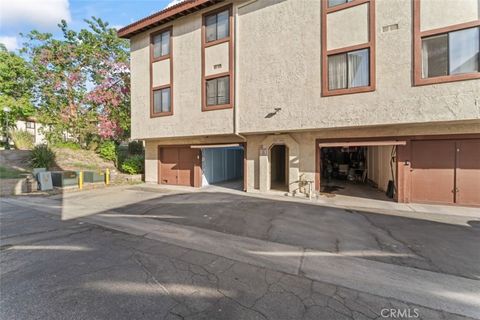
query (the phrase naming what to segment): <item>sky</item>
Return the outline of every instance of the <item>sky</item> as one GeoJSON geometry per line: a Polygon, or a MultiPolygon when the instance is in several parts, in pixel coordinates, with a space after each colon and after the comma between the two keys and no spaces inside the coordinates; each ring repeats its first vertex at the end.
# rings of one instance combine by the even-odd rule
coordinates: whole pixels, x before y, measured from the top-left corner
{"type": "Polygon", "coordinates": [[[79,30],[86,26],[84,19],[94,16],[108,22],[113,27],[118,29],[146,16],[161,10],[172,2],[174,4],[180,0],[0,0],[0,42],[6,45],[7,49],[14,51],[20,48],[24,41],[19,35],[19,33],[27,33],[31,30],[35,29],[41,32],[50,32],[57,36],[61,35],[57,24],[63,19],[67,21],[72,29],[79,30]]]}

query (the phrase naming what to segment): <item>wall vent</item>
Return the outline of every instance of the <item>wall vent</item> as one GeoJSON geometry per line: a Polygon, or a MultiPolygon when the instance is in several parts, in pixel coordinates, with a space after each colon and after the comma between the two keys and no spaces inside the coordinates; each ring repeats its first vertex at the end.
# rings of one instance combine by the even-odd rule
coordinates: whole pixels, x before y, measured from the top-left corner
{"type": "Polygon", "coordinates": [[[392,25],[383,26],[382,28],[382,32],[388,32],[392,31],[397,30],[399,29],[399,25],[397,24],[390,24],[392,25]]]}

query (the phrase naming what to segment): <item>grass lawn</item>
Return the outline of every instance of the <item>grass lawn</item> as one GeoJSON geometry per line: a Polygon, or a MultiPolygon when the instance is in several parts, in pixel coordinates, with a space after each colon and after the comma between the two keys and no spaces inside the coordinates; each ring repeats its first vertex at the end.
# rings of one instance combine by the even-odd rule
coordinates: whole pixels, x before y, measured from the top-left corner
{"type": "Polygon", "coordinates": [[[28,172],[22,171],[15,169],[2,166],[0,166],[0,179],[12,179],[25,177],[25,174],[28,174],[28,172]]]}

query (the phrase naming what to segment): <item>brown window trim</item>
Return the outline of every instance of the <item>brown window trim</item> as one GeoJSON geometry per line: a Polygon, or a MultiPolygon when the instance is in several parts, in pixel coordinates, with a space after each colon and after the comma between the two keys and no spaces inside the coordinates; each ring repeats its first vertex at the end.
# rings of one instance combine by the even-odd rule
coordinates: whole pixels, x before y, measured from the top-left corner
{"type": "Polygon", "coordinates": [[[150,36],[150,51],[151,61],[154,62],[161,61],[167,59],[169,59],[171,55],[171,48],[172,40],[171,42],[172,36],[172,27],[170,27],[151,33],[150,36]],[[161,57],[154,58],[154,45],[153,41],[154,37],[165,32],[170,30],[169,52],[168,54],[160,56],[161,57]]]}
{"type": "Polygon", "coordinates": [[[160,117],[165,116],[169,116],[173,115],[174,110],[173,71],[173,26],[170,26],[157,31],[150,34],[150,65],[149,69],[150,75],[150,118],[160,117]],[[170,59],[170,83],[165,85],[153,87],[153,63],[163,60],[170,59]],[[160,57],[155,59],[153,57],[153,37],[166,31],[170,31],[169,48],[169,54],[160,57]],[[154,113],[154,90],[170,88],[170,111],[166,112],[154,113]]]}
{"type": "Polygon", "coordinates": [[[356,0],[348,3],[328,8],[328,0],[321,0],[321,49],[322,71],[322,97],[368,92],[375,91],[376,85],[375,44],[376,31],[375,20],[375,0],[356,0]],[[346,9],[367,3],[369,7],[369,40],[367,43],[329,50],[327,50],[327,15],[330,13],[346,9]],[[360,50],[363,49],[369,49],[369,76],[370,84],[367,86],[351,88],[331,90],[328,87],[328,56],[336,54],[345,53],[352,51],[360,50]]]}
{"type": "Polygon", "coordinates": [[[427,78],[422,78],[422,38],[446,33],[480,26],[480,20],[473,21],[430,30],[421,31],[420,20],[420,0],[413,0],[413,40],[414,60],[413,64],[414,74],[413,78],[414,86],[418,86],[444,83],[476,79],[480,79],[480,72],[467,73],[427,78]]]}
{"type": "MultiPolygon", "coordinates": [[[[231,96],[230,94],[229,100],[230,102],[231,103],[218,105],[206,106],[206,109],[202,109],[202,111],[207,111],[224,109],[231,108],[232,103],[231,96]]],[[[230,77],[230,73],[228,72],[225,72],[221,73],[208,76],[205,77],[204,82],[204,86],[206,83],[206,81],[219,78],[228,77],[226,76],[230,77]]],[[[229,79],[229,83],[231,80],[232,79],[229,79]]],[[[205,89],[206,91],[206,87],[205,85],[205,89]]]]}
{"type": "Polygon", "coordinates": [[[169,84],[165,85],[153,87],[152,86],[151,95],[151,100],[150,117],[152,118],[157,117],[168,116],[173,115],[172,90],[171,86],[172,85],[169,84]],[[160,112],[154,113],[154,100],[153,102],[154,96],[154,92],[158,90],[165,89],[170,87],[170,111],[166,112],[160,112]]]}
{"type": "Polygon", "coordinates": [[[201,108],[202,112],[233,108],[234,104],[234,50],[233,45],[234,43],[233,38],[234,34],[233,11],[233,4],[228,4],[228,5],[220,7],[211,11],[207,12],[202,15],[202,43],[201,54],[202,82],[201,86],[202,94],[202,104],[201,108]],[[209,47],[221,44],[221,43],[229,42],[229,71],[221,73],[205,76],[205,49],[209,47]],[[230,103],[221,105],[211,106],[207,106],[206,101],[206,80],[228,76],[229,76],[229,91],[230,103]],[[205,24],[207,16],[221,12],[226,10],[229,10],[229,37],[224,38],[209,42],[206,42],[206,31],[205,24]]]}

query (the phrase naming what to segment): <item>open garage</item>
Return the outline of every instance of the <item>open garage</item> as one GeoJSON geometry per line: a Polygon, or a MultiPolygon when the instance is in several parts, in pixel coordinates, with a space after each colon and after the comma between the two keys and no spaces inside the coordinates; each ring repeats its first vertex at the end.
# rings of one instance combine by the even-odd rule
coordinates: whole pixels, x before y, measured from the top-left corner
{"type": "Polygon", "coordinates": [[[231,188],[238,189],[243,189],[244,157],[244,151],[243,147],[237,144],[232,145],[218,146],[217,145],[205,146],[201,146],[202,164],[202,186],[215,185],[220,185],[231,188]]]}

